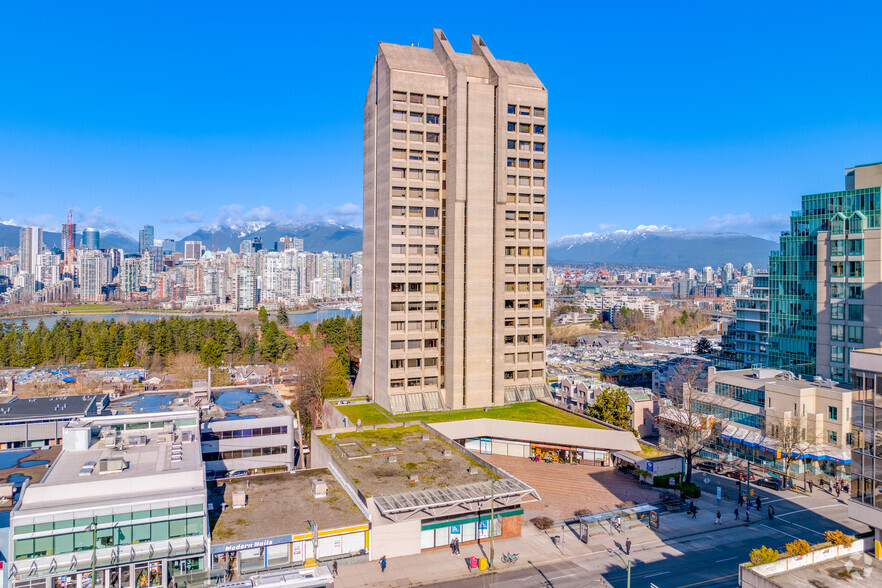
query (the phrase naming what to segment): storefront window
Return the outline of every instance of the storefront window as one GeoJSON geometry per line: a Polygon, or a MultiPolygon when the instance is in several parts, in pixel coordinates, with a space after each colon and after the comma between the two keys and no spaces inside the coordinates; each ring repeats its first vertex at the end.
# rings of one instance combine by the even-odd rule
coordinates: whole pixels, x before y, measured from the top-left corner
{"type": "Polygon", "coordinates": [[[148,564],[136,564],[135,568],[136,588],[158,588],[163,585],[162,576],[162,561],[155,561],[148,564]]]}
{"type": "Polygon", "coordinates": [[[131,579],[130,575],[131,571],[129,566],[124,566],[111,569],[109,575],[109,588],[130,588],[131,583],[131,579]]]}
{"type": "Polygon", "coordinates": [[[104,570],[97,570],[95,574],[95,582],[93,587],[91,572],[82,573],[80,576],[80,588],[103,588],[104,584],[104,570]]]}
{"type": "Polygon", "coordinates": [[[462,525],[462,535],[460,541],[463,543],[476,540],[476,530],[477,522],[472,522],[470,523],[466,523],[462,525]]]}
{"type": "Polygon", "coordinates": [[[263,548],[256,548],[252,549],[244,550],[238,552],[240,572],[252,571],[262,569],[265,567],[264,560],[264,553],[263,548]]]}
{"type": "Polygon", "coordinates": [[[76,576],[74,575],[64,575],[52,578],[52,584],[53,588],[75,588],[77,583],[76,576]]]}
{"type": "Polygon", "coordinates": [[[289,562],[289,548],[290,544],[284,544],[270,546],[266,548],[266,552],[267,566],[275,566],[285,564],[289,562]]]}
{"type": "Polygon", "coordinates": [[[196,558],[188,558],[171,561],[168,563],[170,575],[172,578],[176,576],[196,572],[202,570],[202,566],[203,558],[198,557],[196,558]]]}
{"type": "MultiPolygon", "coordinates": [[[[451,527],[442,527],[435,529],[435,546],[439,546],[448,545],[452,539],[451,534],[451,527]]],[[[457,525],[457,537],[459,534],[459,528],[457,525]]]]}

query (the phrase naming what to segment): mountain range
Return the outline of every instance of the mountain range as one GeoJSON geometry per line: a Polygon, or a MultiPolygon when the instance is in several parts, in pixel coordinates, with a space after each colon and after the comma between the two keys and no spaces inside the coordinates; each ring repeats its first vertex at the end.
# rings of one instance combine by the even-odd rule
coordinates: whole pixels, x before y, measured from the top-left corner
{"type": "Polygon", "coordinates": [[[737,268],[749,261],[757,268],[768,268],[769,253],[778,249],[778,242],[738,233],[704,233],[675,229],[670,227],[650,225],[628,231],[622,230],[604,234],[590,233],[562,237],[548,244],[548,263],[564,263],[569,262],[649,265],[673,268],[701,267],[708,266],[719,267],[731,261],[737,268]]]}
{"type": "MultiPolygon", "coordinates": [[[[757,268],[768,268],[769,253],[779,247],[774,241],[739,233],[704,233],[651,225],[628,231],[621,230],[609,233],[588,233],[563,237],[548,243],[548,258],[550,263],[602,263],[655,266],[677,268],[712,266],[717,268],[729,261],[738,267],[749,261],[757,268]]],[[[240,226],[204,227],[176,241],[177,251],[183,251],[186,240],[200,240],[206,249],[221,251],[228,248],[237,253],[243,240],[261,237],[263,249],[271,249],[280,238],[286,236],[303,238],[305,250],[314,252],[327,251],[348,254],[362,249],[362,228],[330,222],[315,222],[295,224],[252,222],[240,226]]],[[[100,234],[101,248],[120,248],[127,252],[138,252],[137,240],[121,233],[108,231],[100,234]]],[[[0,246],[17,248],[19,244],[19,226],[0,224],[0,246]]],[[[44,231],[44,243],[49,247],[61,247],[61,237],[59,232],[44,231]]]]}

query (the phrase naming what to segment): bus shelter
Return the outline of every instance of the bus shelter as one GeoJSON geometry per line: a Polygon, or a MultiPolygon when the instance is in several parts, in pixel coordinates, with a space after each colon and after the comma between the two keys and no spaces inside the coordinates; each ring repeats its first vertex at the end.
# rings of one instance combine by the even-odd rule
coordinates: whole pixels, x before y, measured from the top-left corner
{"type": "Polygon", "coordinates": [[[612,535],[624,532],[639,525],[656,528],[658,527],[659,508],[647,503],[628,507],[621,508],[585,515],[579,516],[580,526],[580,539],[587,544],[589,536],[605,535],[612,535]]]}

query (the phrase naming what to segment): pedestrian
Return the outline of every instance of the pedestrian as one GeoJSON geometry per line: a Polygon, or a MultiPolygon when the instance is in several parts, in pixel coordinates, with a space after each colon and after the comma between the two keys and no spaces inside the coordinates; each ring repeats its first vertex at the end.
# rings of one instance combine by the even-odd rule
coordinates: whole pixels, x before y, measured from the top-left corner
{"type": "Polygon", "coordinates": [[[561,546],[562,548],[565,544],[565,537],[566,527],[565,525],[561,525],[561,546]]]}
{"type": "Polygon", "coordinates": [[[722,525],[721,514],[722,513],[718,510],[716,514],[716,519],[714,524],[717,524],[722,525]]]}
{"type": "Polygon", "coordinates": [[[690,501],[690,504],[688,512],[691,513],[693,513],[695,508],[694,501],[690,501]]]}
{"type": "Polygon", "coordinates": [[[735,519],[738,520],[739,520],[739,510],[737,506],[734,510],[735,519]]]}
{"type": "Polygon", "coordinates": [[[770,505],[769,504],[768,511],[768,518],[770,521],[773,520],[774,516],[774,508],[770,505]]]}
{"type": "Polygon", "coordinates": [[[808,480],[808,487],[811,495],[812,492],[813,494],[813,484],[812,480],[808,480]]]}
{"type": "Polygon", "coordinates": [[[461,553],[460,550],[460,541],[459,537],[455,537],[454,542],[455,555],[459,555],[461,553]]]}
{"type": "Polygon", "coordinates": [[[836,486],[835,490],[837,499],[840,497],[840,487],[838,486],[836,486]]]}
{"type": "Polygon", "coordinates": [[[381,570],[384,574],[387,565],[386,558],[385,554],[381,559],[380,562],[381,570]]]}
{"type": "Polygon", "coordinates": [[[630,553],[631,546],[631,542],[630,538],[627,538],[626,540],[625,547],[626,555],[629,555],[630,553]]]}
{"type": "Polygon", "coordinates": [[[761,509],[761,497],[758,495],[756,499],[756,507],[758,510],[761,509]]]}
{"type": "Polygon", "coordinates": [[[698,507],[693,506],[692,517],[694,519],[696,518],[698,507]]]}
{"type": "Polygon", "coordinates": [[[451,539],[450,543],[451,555],[455,555],[456,553],[456,548],[455,541],[456,543],[456,539],[455,537],[451,539]]]}
{"type": "Polygon", "coordinates": [[[739,492],[738,503],[739,507],[743,507],[744,505],[744,497],[739,492]]]}
{"type": "Polygon", "coordinates": [[[332,570],[332,574],[335,578],[336,577],[338,573],[338,563],[336,559],[333,562],[332,570]]]}

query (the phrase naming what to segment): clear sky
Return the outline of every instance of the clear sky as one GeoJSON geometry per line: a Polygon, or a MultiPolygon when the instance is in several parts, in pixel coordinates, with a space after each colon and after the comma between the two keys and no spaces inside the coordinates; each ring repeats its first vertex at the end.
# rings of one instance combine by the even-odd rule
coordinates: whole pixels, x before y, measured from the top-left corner
{"type": "Polygon", "coordinates": [[[882,44],[879,37],[880,2],[694,2],[358,3],[336,2],[83,2],[5,2],[0,9],[0,221],[39,224],[56,230],[71,207],[79,224],[134,233],[146,222],[156,225],[156,237],[181,237],[199,226],[231,221],[331,219],[361,225],[362,110],[377,41],[430,45],[432,27],[443,28],[456,50],[469,52],[471,34],[481,35],[497,58],[528,62],[549,90],[549,236],[632,228],[647,223],[775,236],[803,194],[842,189],[844,167],[882,160],[882,44]]]}

